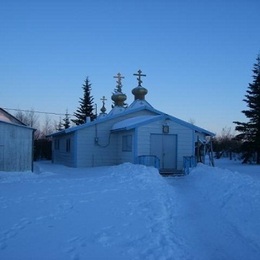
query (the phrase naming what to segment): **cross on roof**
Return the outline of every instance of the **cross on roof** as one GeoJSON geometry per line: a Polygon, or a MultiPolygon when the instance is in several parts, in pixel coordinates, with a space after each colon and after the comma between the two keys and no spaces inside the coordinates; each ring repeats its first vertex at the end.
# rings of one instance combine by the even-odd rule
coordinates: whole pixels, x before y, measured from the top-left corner
{"type": "Polygon", "coordinates": [[[122,73],[117,73],[117,75],[113,77],[118,79],[117,80],[116,82],[117,84],[117,91],[120,92],[122,91],[122,84],[121,80],[125,78],[125,77],[120,74],[122,73]]]}
{"type": "Polygon", "coordinates": [[[104,95],[100,100],[102,101],[103,105],[104,105],[106,100],[107,100],[104,95]]]}
{"type": "Polygon", "coordinates": [[[101,109],[100,109],[102,113],[105,113],[106,112],[105,103],[106,99],[107,100],[104,95],[100,100],[102,101],[102,105],[103,104],[101,109]]]}
{"type": "Polygon", "coordinates": [[[141,87],[142,82],[141,77],[144,76],[145,78],[146,75],[141,73],[143,72],[140,70],[138,70],[138,72],[132,75],[137,76],[138,86],[139,87],[141,87]]]}

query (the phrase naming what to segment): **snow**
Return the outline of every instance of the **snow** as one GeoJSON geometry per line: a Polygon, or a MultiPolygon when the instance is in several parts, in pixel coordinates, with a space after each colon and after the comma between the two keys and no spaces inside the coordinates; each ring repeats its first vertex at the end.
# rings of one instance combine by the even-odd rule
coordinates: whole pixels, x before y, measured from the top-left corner
{"type": "Polygon", "coordinates": [[[200,164],[187,176],[162,178],[154,168],[126,163],[118,166],[90,168],[70,168],[45,161],[35,163],[35,173],[0,172],[0,259],[70,259],[74,260],[85,259],[152,259],[156,260],[185,259],[260,259],[260,178],[260,166],[243,165],[236,161],[222,160],[216,162],[217,168],[200,164]]]}
{"type": "Polygon", "coordinates": [[[0,121],[5,122],[12,123],[10,119],[1,114],[0,115],[0,121]]]}
{"type": "Polygon", "coordinates": [[[161,118],[161,115],[153,116],[155,115],[144,115],[142,116],[138,116],[131,118],[126,119],[116,123],[113,125],[112,130],[114,130],[123,129],[128,127],[131,128],[133,126],[137,125],[155,118],[161,118]]]}

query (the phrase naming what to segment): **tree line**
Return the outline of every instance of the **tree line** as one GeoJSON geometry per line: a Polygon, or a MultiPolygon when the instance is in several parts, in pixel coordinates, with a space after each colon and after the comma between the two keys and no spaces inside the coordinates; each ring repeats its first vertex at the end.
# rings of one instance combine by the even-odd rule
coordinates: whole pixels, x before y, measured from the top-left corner
{"type": "MultiPolygon", "coordinates": [[[[223,129],[222,133],[213,139],[213,147],[217,157],[219,157],[224,153],[231,155],[233,153],[238,153],[242,154],[242,158],[244,163],[254,160],[258,164],[260,164],[260,55],[259,53],[253,66],[253,81],[248,86],[245,97],[243,100],[247,105],[247,110],[240,111],[245,115],[249,122],[244,122],[234,121],[235,127],[237,134],[231,134],[230,129],[223,129]]],[[[74,119],[70,119],[68,112],[67,110],[65,116],[57,125],[53,126],[47,116],[42,131],[37,130],[35,133],[35,140],[46,139],[46,135],[53,133],[55,130],[60,131],[69,128],[71,124],[78,125],[84,124],[88,120],[92,121],[96,119],[97,115],[94,112],[94,99],[91,93],[92,88],[88,77],[86,77],[83,86],[83,96],[79,101],[79,106],[74,113],[74,119]]],[[[18,111],[15,116],[21,121],[27,125],[32,127],[38,129],[37,121],[37,117],[33,110],[32,111],[25,113],[18,111]]]]}

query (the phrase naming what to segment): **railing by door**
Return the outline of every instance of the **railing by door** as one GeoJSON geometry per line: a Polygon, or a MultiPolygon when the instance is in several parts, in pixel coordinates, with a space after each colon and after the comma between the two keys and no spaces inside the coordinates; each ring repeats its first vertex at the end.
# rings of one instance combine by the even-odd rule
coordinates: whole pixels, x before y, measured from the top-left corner
{"type": "Polygon", "coordinates": [[[190,172],[190,168],[192,168],[196,167],[197,163],[196,158],[195,156],[184,156],[183,159],[183,169],[185,174],[189,174],[190,172]]]}
{"type": "Polygon", "coordinates": [[[140,155],[142,156],[138,156],[136,160],[136,163],[139,164],[147,166],[152,166],[158,169],[160,169],[160,160],[157,156],[153,155],[140,155]]]}

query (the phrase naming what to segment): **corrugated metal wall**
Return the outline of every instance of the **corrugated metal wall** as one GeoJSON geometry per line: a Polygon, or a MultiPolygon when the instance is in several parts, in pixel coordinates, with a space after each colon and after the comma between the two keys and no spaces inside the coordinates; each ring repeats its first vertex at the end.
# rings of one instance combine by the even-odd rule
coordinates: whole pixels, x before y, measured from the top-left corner
{"type": "Polygon", "coordinates": [[[33,145],[33,129],[25,127],[21,127],[17,125],[0,122],[0,171],[32,171],[33,145]]]}

